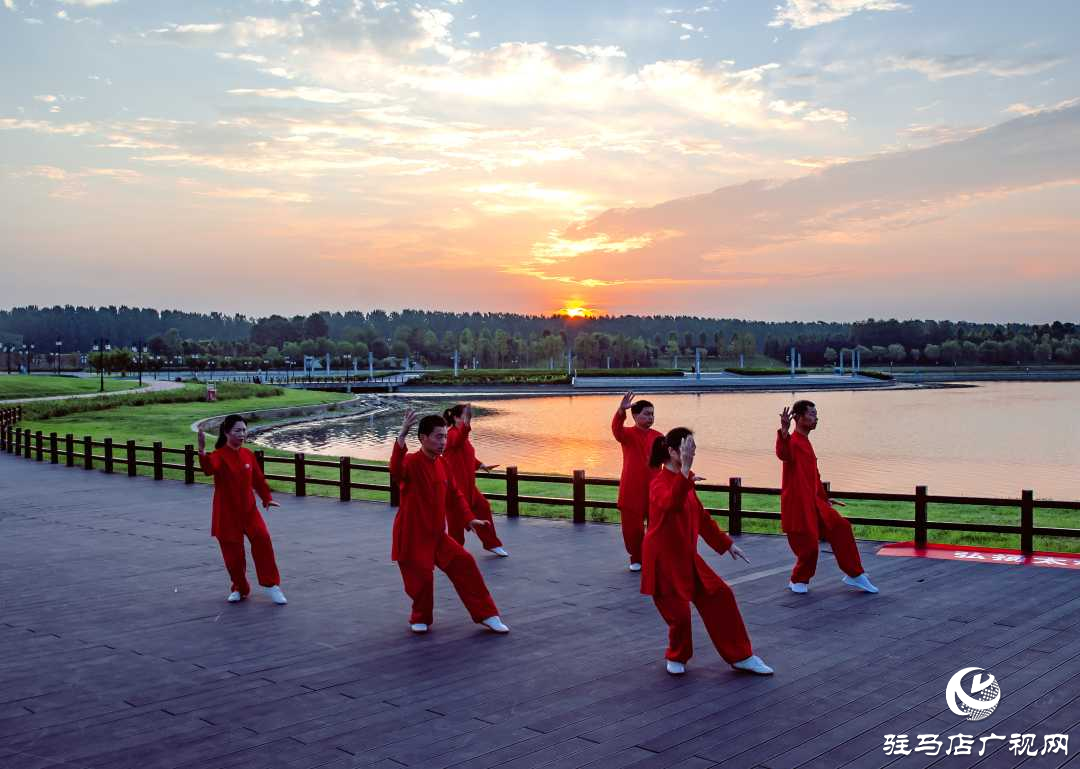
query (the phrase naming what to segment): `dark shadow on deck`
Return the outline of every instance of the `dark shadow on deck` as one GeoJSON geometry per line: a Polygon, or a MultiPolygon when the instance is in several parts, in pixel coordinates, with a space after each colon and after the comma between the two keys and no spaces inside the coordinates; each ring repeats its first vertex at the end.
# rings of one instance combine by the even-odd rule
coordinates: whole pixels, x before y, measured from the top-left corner
{"type": "MultiPolygon", "coordinates": [[[[733,584],[757,650],[778,672],[771,680],[737,675],[720,660],[697,622],[696,655],[682,679],[663,672],[664,625],[626,567],[617,527],[528,519],[496,519],[512,558],[495,559],[470,542],[512,634],[498,638],[471,624],[445,579],[438,577],[436,623],[428,637],[411,637],[398,570],[389,560],[390,509],[383,505],[281,495],[282,506],[268,515],[290,605],[276,608],[261,596],[235,606],[224,603],[228,583],[215,542],[208,535],[210,488],[41,465],[4,455],[0,470],[0,767],[263,768],[428,767],[852,767],[1013,766],[1022,761],[1001,747],[992,755],[890,758],[882,750],[885,733],[975,734],[1038,733],[1073,732],[1072,755],[1080,750],[1080,578],[1064,570],[876,557],[874,543],[861,543],[865,564],[883,594],[867,596],[842,587],[833,559],[824,554],[810,596],[796,597],[785,591],[792,555],[781,537],[742,536],[752,566],[707,554],[714,567],[733,584]],[[965,665],[987,668],[1000,680],[1004,699],[992,717],[973,725],[948,712],[943,694],[949,675],[965,665]]],[[[1029,759],[1027,766],[1061,766],[1068,758],[1058,755],[1029,759]]]]}

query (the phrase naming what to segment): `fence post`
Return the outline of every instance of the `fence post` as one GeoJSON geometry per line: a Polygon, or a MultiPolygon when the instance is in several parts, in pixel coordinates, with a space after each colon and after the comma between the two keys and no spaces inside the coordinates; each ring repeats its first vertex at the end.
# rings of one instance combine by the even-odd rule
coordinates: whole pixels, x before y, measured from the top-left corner
{"type": "Polygon", "coordinates": [[[392,507],[400,507],[400,487],[396,477],[392,474],[390,474],[390,494],[389,505],[392,507]]]}
{"type": "Polygon", "coordinates": [[[127,441],[126,447],[127,461],[127,473],[129,477],[135,477],[137,474],[137,465],[136,444],[134,439],[132,439],[127,441]]]}
{"type": "Polygon", "coordinates": [[[187,444],[184,449],[184,484],[194,484],[195,480],[195,450],[193,445],[187,444]]]}
{"type": "Polygon", "coordinates": [[[915,487],[915,510],[914,543],[917,548],[925,548],[927,543],[928,535],[928,531],[927,522],[928,518],[927,495],[927,486],[923,485],[919,485],[915,487]]]}
{"type": "Polygon", "coordinates": [[[65,436],[65,444],[66,466],[69,467],[74,467],[74,437],[72,433],[67,433],[65,436]]]}
{"type": "Polygon", "coordinates": [[[43,432],[38,430],[35,435],[35,459],[39,462],[43,461],[44,455],[43,432]]]}
{"type": "Polygon", "coordinates": [[[163,480],[163,447],[162,442],[158,441],[153,443],[153,474],[154,480],[158,481],[163,480]]]}
{"type": "Polygon", "coordinates": [[[91,436],[88,435],[83,437],[83,449],[84,469],[89,470],[93,469],[93,442],[91,436]]]}
{"type": "Polygon", "coordinates": [[[58,449],[58,434],[55,432],[50,432],[50,452],[51,458],[50,460],[51,464],[58,464],[59,460],[58,449]]]}
{"type": "Polygon", "coordinates": [[[24,457],[27,459],[31,459],[32,455],[32,451],[31,430],[27,427],[24,432],[24,457]]]}
{"type": "Polygon", "coordinates": [[[257,462],[261,471],[265,472],[265,455],[263,450],[256,450],[254,453],[257,462]]]}
{"type": "Polygon", "coordinates": [[[1026,555],[1030,555],[1033,551],[1034,505],[1033,490],[1023,490],[1021,500],[1021,551],[1026,555]]]}
{"type": "Polygon", "coordinates": [[[14,428],[14,449],[13,453],[17,456],[22,453],[21,452],[22,430],[18,428],[14,428]]]}
{"type": "Polygon", "coordinates": [[[351,500],[351,459],[347,456],[341,456],[339,462],[339,499],[343,502],[347,502],[351,500]]]}
{"type": "Polygon", "coordinates": [[[306,496],[305,457],[304,453],[294,453],[295,496],[300,497],[306,496]]]}
{"type": "Polygon", "coordinates": [[[5,420],[1,426],[0,424],[0,451],[7,452],[8,448],[8,436],[10,432],[10,424],[5,420]]]}
{"type": "Polygon", "coordinates": [[[113,473],[113,439],[109,437],[104,438],[104,453],[105,473],[109,474],[113,473]]]}
{"type": "Polygon", "coordinates": [[[586,510],[585,506],[586,496],[585,470],[573,470],[573,522],[576,524],[583,524],[586,520],[586,510]]]}
{"type": "Polygon", "coordinates": [[[519,501],[518,497],[519,493],[518,488],[519,483],[518,474],[518,467],[509,465],[506,469],[506,512],[508,518],[515,518],[519,517],[519,501]]]}
{"type": "Polygon", "coordinates": [[[742,535],[742,483],[740,477],[731,477],[729,480],[729,498],[728,533],[732,535],[742,535]]]}

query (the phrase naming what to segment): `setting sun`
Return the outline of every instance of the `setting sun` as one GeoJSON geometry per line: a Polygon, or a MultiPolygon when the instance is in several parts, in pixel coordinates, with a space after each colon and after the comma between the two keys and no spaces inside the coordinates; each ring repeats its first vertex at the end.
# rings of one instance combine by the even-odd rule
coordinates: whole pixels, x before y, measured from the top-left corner
{"type": "Polygon", "coordinates": [[[597,311],[581,306],[571,306],[560,309],[556,314],[572,318],[590,318],[597,317],[599,313],[597,311]]]}

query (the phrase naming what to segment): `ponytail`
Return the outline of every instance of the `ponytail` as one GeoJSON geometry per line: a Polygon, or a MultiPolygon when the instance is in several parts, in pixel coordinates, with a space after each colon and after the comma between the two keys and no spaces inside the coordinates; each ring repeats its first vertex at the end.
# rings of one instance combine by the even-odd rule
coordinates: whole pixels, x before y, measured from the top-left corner
{"type": "Polygon", "coordinates": [[[650,452],[649,466],[657,469],[669,460],[669,449],[678,450],[686,437],[693,434],[689,428],[683,427],[676,427],[669,431],[666,436],[659,437],[655,439],[650,452]]]}
{"type": "Polygon", "coordinates": [[[461,417],[465,408],[464,404],[457,404],[443,411],[443,417],[448,427],[452,427],[456,425],[456,418],[461,417]]]}

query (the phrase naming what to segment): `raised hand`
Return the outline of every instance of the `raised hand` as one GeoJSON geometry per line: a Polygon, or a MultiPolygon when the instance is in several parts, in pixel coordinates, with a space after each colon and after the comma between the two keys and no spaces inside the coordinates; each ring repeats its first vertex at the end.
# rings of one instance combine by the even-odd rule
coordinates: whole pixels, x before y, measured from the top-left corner
{"type": "Polygon", "coordinates": [[[829,503],[833,506],[846,507],[846,503],[839,500],[833,499],[828,499],[829,503]]]}
{"type": "Polygon", "coordinates": [[[692,466],[696,451],[696,446],[693,434],[686,436],[682,442],[679,449],[681,466],[681,471],[684,477],[688,477],[692,466]]]}
{"type": "Polygon", "coordinates": [[[200,428],[198,431],[197,439],[198,445],[198,452],[201,454],[205,453],[206,440],[206,436],[204,431],[200,428]]]}
{"type": "Polygon", "coordinates": [[[619,408],[620,410],[625,411],[631,407],[633,401],[634,395],[633,391],[628,391],[630,392],[625,393],[621,401],[619,408]]]}
{"type": "Polygon", "coordinates": [[[410,431],[419,421],[419,417],[415,410],[407,408],[403,421],[401,429],[398,436],[398,442],[404,447],[408,435],[410,431]]]}
{"type": "Polygon", "coordinates": [[[463,422],[463,424],[468,426],[471,425],[472,411],[471,403],[467,403],[464,407],[461,415],[463,422]]]}
{"type": "Polygon", "coordinates": [[[786,406],[780,414],[780,429],[784,436],[790,435],[790,427],[792,419],[792,415],[790,407],[786,406]]]}
{"type": "Polygon", "coordinates": [[[490,472],[500,466],[499,464],[485,465],[487,464],[481,464],[478,469],[484,472],[490,472]]]}
{"type": "Polygon", "coordinates": [[[466,524],[466,528],[475,531],[477,526],[487,526],[491,524],[487,520],[475,519],[466,524]]]}

